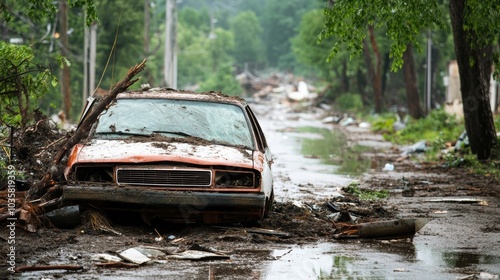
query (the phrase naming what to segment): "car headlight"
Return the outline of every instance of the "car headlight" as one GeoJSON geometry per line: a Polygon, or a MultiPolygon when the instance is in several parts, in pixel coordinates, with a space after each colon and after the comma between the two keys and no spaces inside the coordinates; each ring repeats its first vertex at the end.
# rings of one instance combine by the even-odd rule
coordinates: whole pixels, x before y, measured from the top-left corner
{"type": "Polygon", "coordinates": [[[226,171],[218,170],[215,174],[215,188],[253,188],[257,187],[255,174],[253,172],[245,171],[226,171]]]}

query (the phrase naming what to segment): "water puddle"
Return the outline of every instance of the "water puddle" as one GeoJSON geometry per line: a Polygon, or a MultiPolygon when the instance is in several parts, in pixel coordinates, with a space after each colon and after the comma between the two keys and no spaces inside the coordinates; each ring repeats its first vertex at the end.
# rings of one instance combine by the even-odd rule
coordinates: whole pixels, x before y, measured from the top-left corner
{"type": "Polygon", "coordinates": [[[441,252],[441,257],[444,261],[449,267],[460,268],[468,267],[473,265],[484,264],[489,264],[500,265],[500,257],[474,253],[464,252],[441,252]]]}
{"type": "Polygon", "coordinates": [[[301,138],[301,152],[305,157],[312,158],[319,158],[323,164],[334,165],[338,167],[333,171],[337,174],[343,175],[358,176],[369,170],[371,164],[371,160],[362,156],[362,152],[372,151],[372,148],[357,145],[348,147],[346,138],[342,132],[325,128],[313,127],[297,127],[298,136],[301,138]]]}

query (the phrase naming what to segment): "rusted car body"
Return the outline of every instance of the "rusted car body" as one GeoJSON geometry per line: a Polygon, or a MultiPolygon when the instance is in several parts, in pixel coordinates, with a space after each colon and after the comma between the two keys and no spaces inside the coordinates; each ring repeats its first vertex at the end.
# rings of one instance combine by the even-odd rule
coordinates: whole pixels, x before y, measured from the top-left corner
{"type": "MultiPolygon", "coordinates": [[[[80,203],[111,210],[139,212],[147,223],[157,216],[170,222],[194,222],[215,223],[237,221],[260,220],[268,213],[273,201],[273,182],[271,170],[272,158],[264,135],[252,110],[243,99],[227,96],[217,93],[196,93],[167,89],[151,89],[120,93],[112,104],[101,115],[92,128],[87,139],[73,148],[69,156],[65,174],[68,183],[63,189],[63,203],[68,204],[80,203]]],[[[80,123],[99,100],[90,100],[81,118],[80,123]]]]}

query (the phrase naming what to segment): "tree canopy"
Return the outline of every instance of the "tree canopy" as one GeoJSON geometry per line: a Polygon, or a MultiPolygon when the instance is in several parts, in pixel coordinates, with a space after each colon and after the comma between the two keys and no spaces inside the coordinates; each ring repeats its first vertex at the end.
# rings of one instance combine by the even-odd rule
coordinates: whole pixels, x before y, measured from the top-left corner
{"type": "MultiPolygon", "coordinates": [[[[500,31],[500,25],[496,19],[498,19],[500,5],[499,1],[457,0],[449,0],[449,12],[454,36],[455,50],[459,67],[462,98],[464,102],[465,124],[470,141],[472,151],[481,159],[488,159],[496,142],[496,135],[489,100],[489,84],[493,59],[492,45],[497,42],[500,31]]],[[[442,1],[432,0],[413,1],[401,0],[378,1],[364,0],[338,0],[332,1],[324,10],[325,26],[319,37],[319,41],[333,36],[335,42],[331,50],[330,58],[336,55],[340,49],[345,47],[353,56],[359,55],[363,47],[363,42],[371,28],[380,28],[384,30],[386,35],[391,41],[390,55],[394,60],[392,69],[397,71],[403,64],[403,54],[408,44],[414,44],[419,50],[421,33],[427,29],[444,27],[443,11],[446,6],[440,5],[442,1]]]]}

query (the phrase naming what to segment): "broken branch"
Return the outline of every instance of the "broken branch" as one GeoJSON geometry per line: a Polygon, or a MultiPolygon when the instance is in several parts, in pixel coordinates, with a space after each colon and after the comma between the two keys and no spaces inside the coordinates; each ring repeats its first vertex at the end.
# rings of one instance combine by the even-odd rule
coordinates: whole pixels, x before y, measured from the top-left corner
{"type": "Polygon", "coordinates": [[[132,79],[145,68],[146,60],[143,60],[141,63],[132,67],[121,81],[114,85],[109,94],[105,97],[102,100],[84,120],[80,124],[73,135],[64,143],[53,158],[51,165],[47,173],[39,183],[32,187],[28,195],[30,197],[36,195],[40,195],[43,190],[48,187],[53,175],[58,169],[57,167],[66,153],[69,150],[87,136],[93,123],[97,120],[98,116],[108,107],[118,94],[125,91],[139,79],[132,79]]]}
{"type": "Polygon", "coordinates": [[[41,265],[39,266],[23,266],[15,268],[15,272],[35,271],[50,270],[83,270],[83,266],[77,265],[41,265]]]}

